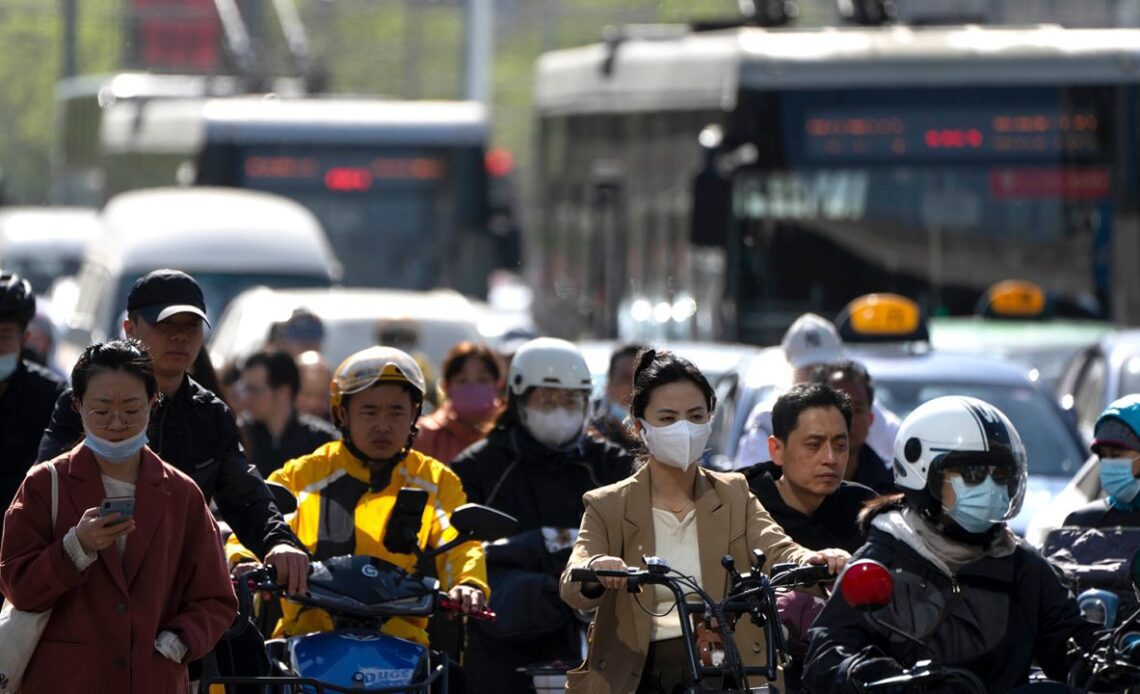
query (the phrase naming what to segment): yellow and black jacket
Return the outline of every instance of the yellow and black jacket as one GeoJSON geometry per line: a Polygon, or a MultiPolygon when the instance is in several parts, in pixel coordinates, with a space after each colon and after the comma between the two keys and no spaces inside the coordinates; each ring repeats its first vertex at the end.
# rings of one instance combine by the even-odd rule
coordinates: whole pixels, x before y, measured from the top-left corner
{"type": "MultiPolygon", "coordinates": [[[[393,470],[389,484],[382,491],[369,491],[370,470],[351,453],[341,441],[331,441],[308,455],[290,461],[267,478],[289,488],[297,498],[299,508],[285,519],[316,560],[347,554],[371,555],[411,571],[416,561],[414,555],[390,553],[383,545],[383,533],[400,488],[405,486],[423,489],[429,493],[419,537],[420,547],[427,548],[439,546],[453,539],[456,534],[449,521],[452,511],[467,501],[458,477],[440,462],[413,450],[393,470]]],[[[460,584],[476,586],[489,595],[484,554],[481,542],[467,542],[436,558],[437,573],[444,590],[460,584]]],[[[329,630],[333,627],[330,616],[323,611],[282,600],[283,617],[273,635],[278,636],[329,630]]],[[[385,633],[427,644],[426,620],[421,618],[393,618],[382,628],[385,633]]],[[[231,562],[252,560],[254,556],[231,537],[227,547],[227,555],[231,562]]]]}

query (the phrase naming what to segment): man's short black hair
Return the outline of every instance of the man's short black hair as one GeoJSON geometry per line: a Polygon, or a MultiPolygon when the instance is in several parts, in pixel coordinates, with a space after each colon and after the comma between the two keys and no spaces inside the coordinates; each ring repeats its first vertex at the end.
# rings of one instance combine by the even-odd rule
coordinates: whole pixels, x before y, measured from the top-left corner
{"type": "Polygon", "coordinates": [[[872,378],[863,365],[855,360],[844,359],[837,362],[819,365],[814,368],[809,379],[813,383],[830,384],[832,380],[856,382],[861,382],[865,388],[869,405],[874,403],[874,387],[872,378]]]}
{"type": "Polygon", "coordinates": [[[816,383],[803,383],[793,387],[777,399],[772,410],[772,433],[781,442],[786,443],[791,432],[796,428],[800,414],[807,409],[816,408],[836,408],[842,413],[849,431],[853,414],[851,400],[847,394],[827,385],[816,383]]]}
{"type": "Polygon", "coordinates": [[[627,343],[619,346],[612,352],[609,363],[607,378],[611,381],[614,379],[616,368],[619,361],[624,358],[635,359],[637,355],[647,348],[647,345],[636,343],[627,343]]]}
{"type": "Polygon", "coordinates": [[[289,387],[292,397],[295,397],[299,390],[300,384],[299,370],[293,357],[288,353],[281,351],[259,351],[250,356],[244,364],[243,371],[255,366],[261,366],[266,369],[268,386],[273,389],[285,385],[289,387]]]}

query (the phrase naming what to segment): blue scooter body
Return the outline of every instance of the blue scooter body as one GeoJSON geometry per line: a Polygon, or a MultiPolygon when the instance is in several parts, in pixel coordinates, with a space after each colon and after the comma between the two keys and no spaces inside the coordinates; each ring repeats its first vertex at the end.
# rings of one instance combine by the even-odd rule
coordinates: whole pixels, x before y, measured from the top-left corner
{"type": "Polygon", "coordinates": [[[334,631],[309,634],[288,639],[287,646],[292,667],[298,676],[360,691],[372,691],[421,682],[427,674],[429,663],[429,650],[421,645],[374,631],[362,629],[342,629],[334,631]]]}

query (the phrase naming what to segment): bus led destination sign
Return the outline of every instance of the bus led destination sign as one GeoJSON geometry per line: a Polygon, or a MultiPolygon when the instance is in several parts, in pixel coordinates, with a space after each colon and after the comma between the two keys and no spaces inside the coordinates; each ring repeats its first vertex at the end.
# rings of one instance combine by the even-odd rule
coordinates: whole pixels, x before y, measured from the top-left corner
{"type": "Polygon", "coordinates": [[[1050,158],[1062,155],[1098,153],[1100,121],[1093,111],[1068,113],[1033,110],[992,110],[980,108],[938,109],[910,109],[900,112],[882,110],[833,108],[808,111],[803,126],[804,152],[811,161],[827,161],[858,159],[911,160],[929,159],[1050,158]]]}

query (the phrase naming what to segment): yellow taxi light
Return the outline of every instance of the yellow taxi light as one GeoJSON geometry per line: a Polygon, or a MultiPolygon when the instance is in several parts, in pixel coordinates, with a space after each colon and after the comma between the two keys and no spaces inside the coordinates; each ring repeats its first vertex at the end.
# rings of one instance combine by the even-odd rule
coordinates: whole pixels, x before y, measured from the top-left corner
{"type": "Polygon", "coordinates": [[[914,301],[900,295],[888,293],[878,293],[865,295],[854,300],[848,305],[851,329],[857,333],[881,337],[893,335],[904,336],[912,334],[920,330],[920,309],[914,301]]]}
{"type": "Polygon", "coordinates": [[[993,285],[987,292],[990,310],[994,316],[1001,316],[1023,318],[1039,316],[1046,310],[1046,297],[1044,291],[1035,283],[1019,280],[1006,280],[993,285]]]}

